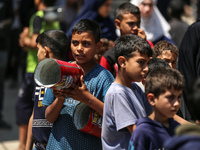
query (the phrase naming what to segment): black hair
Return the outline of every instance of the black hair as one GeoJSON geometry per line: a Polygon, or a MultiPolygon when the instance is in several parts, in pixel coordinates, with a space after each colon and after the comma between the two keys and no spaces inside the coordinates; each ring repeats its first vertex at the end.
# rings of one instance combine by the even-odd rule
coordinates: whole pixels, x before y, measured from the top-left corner
{"type": "Polygon", "coordinates": [[[67,35],[62,31],[60,30],[47,30],[42,33],[40,34],[39,35],[36,40],[36,43],[39,43],[42,47],[46,47],[45,46],[51,49],[51,52],[55,55],[57,59],[64,60],[66,60],[67,56],[68,46],[69,43],[67,35]]]}
{"type": "Polygon", "coordinates": [[[184,4],[183,0],[171,0],[169,6],[169,10],[170,16],[178,19],[181,19],[181,16],[184,12],[184,8],[185,2],[184,4]]]}
{"type": "Polygon", "coordinates": [[[45,6],[50,7],[50,6],[54,6],[55,2],[57,1],[55,0],[43,0],[43,4],[44,2],[45,6]]]}
{"type": "Polygon", "coordinates": [[[183,90],[184,88],[184,79],[180,72],[176,69],[174,69],[170,67],[159,67],[151,70],[148,74],[145,81],[145,95],[148,95],[149,93],[153,93],[156,98],[157,98],[168,89],[168,90],[170,89],[179,90],[183,90]]]}
{"type": "Polygon", "coordinates": [[[100,41],[101,33],[101,29],[98,23],[92,20],[88,19],[83,19],[81,20],[74,26],[72,30],[72,34],[76,33],[80,34],[78,33],[86,32],[90,32],[93,36],[95,40],[96,44],[97,43],[100,41]]]}
{"type": "Polygon", "coordinates": [[[163,67],[170,67],[170,66],[167,62],[160,58],[154,57],[151,59],[150,60],[148,66],[149,69],[147,75],[152,69],[156,68],[163,67]]]}
{"type": "Polygon", "coordinates": [[[188,98],[189,104],[190,110],[189,108],[192,118],[192,119],[196,120],[200,120],[200,108],[199,110],[200,106],[200,77],[199,77],[195,79],[192,83],[189,89],[188,94],[188,98]]]}
{"type": "Polygon", "coordinates": [[[119,68],[120,68],[120,66],[118,62],[118,58],[119,56],[123,56],[127,59],[131,58],[134,54],[132,53],[138,51],[140,54],[144,54],[150,57],[152,56],[153,52],[148,42],[142,38],[136,35],[131,34],[127,34],[127,35],[120,36],[115,42],[114,45],[114,50],[115,58],[119,68]]]}
{"type": "Polygon", "coordinates": [[[123,19],[123,15],[126,14],[130,13],[134,15],[140,15],[140,11],[138,7],[130,3],[127,2],[122,4],[117,8],[116,13],[116,19],[122,20],[123,19]]]}

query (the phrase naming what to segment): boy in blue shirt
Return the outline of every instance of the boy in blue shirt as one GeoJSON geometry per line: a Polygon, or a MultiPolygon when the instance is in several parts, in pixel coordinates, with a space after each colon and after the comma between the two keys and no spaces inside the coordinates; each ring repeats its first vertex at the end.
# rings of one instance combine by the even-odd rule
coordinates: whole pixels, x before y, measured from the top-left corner
{"type": "Polygon", "coordinates": [[[73,116],[76,106],[81,102],[86,104],[102,116],[103,115],[104,97],[107,91],[114,79],[111,73],[100,65],[95,62],[94,56],[96,52],[100,50],[101,44],[100,37],[100,27],[96,22],[86,19],[81,20],[73,27],[72,31],[71,48],[75,63],[83,68],[85,75],[81,77],[81,87],[72,84],[69,88],[61,90],[54,90],[48,89],[45,95],[44,99],[42,103],[43,104],[48,106],[45,113],[46,117],[49,122],[53,123],[53,125],[47,146],[47,149],[52,150],[63,149],[72,150],[70,149],[100,150],[102,149],[101,142],[100,138],[78,130],[75,128],[73,120],[73,116]],[[54,94],[57,97],[54,101],[54,94]]]}
{"type": "MultiPolygon", "coordinates": [[[[35,147],[36,150],[45,150],[51,130],[52,124],[48,122],[45,118],[45,112],[46,108],[42,103],[45,93],[47,88],[36,85],[35,87],[34,98],[33,97],[34,103],[34,107],[32,115],[30,118],[29,123],[28,133],[26,145],[26,149],[31,149],[33,141],[34,141],[35,147]]],[[[38,36],[36,40],[38,52],[37,55],[39,61],[41,61],[47,58],[50,58],[62,60],[66,60],[66,58],[68,47],[68,38],[64,32],[60,30],[46,30],[38,36]]]]}
{"type": "Polygon", "coordinates": [[[156,68],[151,70],[148,74],[146,78],[145,85],[145,94],[149,102],[153,109],[153,112],[147,117],[136,120],[136,128],[133,132],[130,140],[130,144],[129,149],[132,150],[139,150],[143,149],[148,150],[159,149],[163,149],[164,142],[172,136],[174,135],[174,129],[180,124],[172,119],[178,111],[180,106],[181,97],[182,91],[184,88],[184,80],[182,74],[178,70],[167,67],[156,68]]]}
{"type": "Polygon", "coordinates": [[[115,41],[114,51],[116,60],[118,64],[118,73],[114,82],[110,87],[106,94],[105,99],[104,111],[103,115],[102,134],[102,144],[104,150],[115,150],[128,149],[129,141],[132,133],[135,127],[135,123],[137,119],[144,117],[151,113],[151,108],[142,90],[133,81],[141,82],[145,78],[148,71],[148,63],[153,53],[151,48],[147,41],[136,35],[128,34],[121,37],[115,41]]]}

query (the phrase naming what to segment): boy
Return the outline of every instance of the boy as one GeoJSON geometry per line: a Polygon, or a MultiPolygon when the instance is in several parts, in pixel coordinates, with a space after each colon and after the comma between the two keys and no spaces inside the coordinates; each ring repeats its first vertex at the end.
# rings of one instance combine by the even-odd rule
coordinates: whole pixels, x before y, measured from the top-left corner
{"type": "Polygon", "coordinates": [[[179,71],[175,69],[167,67],[163,67],[159,68],[154,68],[147,76],[145,83],[145,94],[149,102],[153,109],[153,111],[148,117],[142,118],[137,120],[136,124],[136,128],[132,134],[130,141],[130,145],[129,150],[137,150],[146,149],[144,150],[164,149],[163,145],[165,141],[174,135],[174,129],[180,124],[172,119],[178,111],[180,106],[181,97],[182,91],[184,88],[184,81],[183,77],[179,71]]]}
{"type": "Polygon", "coordinates": [[[116,40],[114,48],[115,56],[118,66],[119,66],[118,73],[114,82],[110,87],[106,94],[105,99],[104,111],[103,115],[102,134],[102,141],[103,149],[108,150],[106,149],[113,150],[124,149],[128,149],[129,142],[131,134],[135,127],[135,123],[137,119],[144,117],[151,113],[151,109],[148,103],[143,92],[133,81],[137,81],[138,82],[142,81],[145,77],[148,70],[148,63],[153,52],[150,46],[147,41],[136,35],[129,34],[122,36],[116,40]]]}
{"type": "Polygon", "coordinates": [[[34,82],[33,76],[35,68],[38,62],[37,53],[37,46],[36,42],[35,42],[38,35],[44,31],[50,29],[59,29],[60,27],[59,22],[48,22],[43,18],[44,16],[44,11],[42,11],[48,7],[53,6],[56,0],[35,0],[35,5],[38,11],[34,14],[32,16],[30,20],[29,27],[30,28],[24,28],[23,32],[20,34],[19,43],[22,48],[27,52],[26,65],[26,70],[24,79],[22,84],[19,90],[17,100],[16,98],[16,103],[15,107],[16,111],[16,121],[19,126],[19,139],[20,143],[19,148],[20,150],[25,148],[25,146],[27,135],[28,125],[29,119],[32,113],[33,107],[32,95],[34,90],[35,83],[34,82]]]}
{"type": "Polygon", "coordinates": [[[53,124],[52,130],[49,139],[47,146],[47,149],[53,150],[58,149],[68,149],[66,150],[75,149],[82,149],[93,150],[102,149],[101,143],[101,139],[92,135],[83,132],[76,129],[73,123],[73,115],[75,108],[80,101],[85,103],[102,116],[103,112],[104,101],[104,97],[109,87],[114,80],[112,74],[107,70],[95,62],[94,55],[99,51],[101,46],[100,37],[100,29],[99,25],[95,22],[87,19],[83,19],[76,24],[72,30],[72,34],[71,47],[73,56],[75,60],[74,64],[75,63],[79,65],[83,68],[85,75],[81,77],[81,87],[74,85],[67,89],[61,90],[53,90],[54,95],[57,97],[55,100],[51,89],[46,92],[44,99],[42,103],[43,104],[48,106],[45,113],[47,120],[53,124]]]}
{"type": "MultiPolygon", "coordinates": [[[[116,11],[116,15],[115,24],[116,28],[120,30],[120,32],[121,36],[129,34],[132,34],[137,35],[143,38],[144,39],[146,39],[146,36],[143,30],[140,29],[140,20],[141,16],[140,15],[140,11],[138,7],[130,3],[124,3],[120,5],[116,11]]],[[[114,54],[114,52],[113,48],[111,48],[103,55],[99,64],[111,72],[115,78],[117,71],[117,66],[114,54]]],[[[148,41],[151,46],[152,48],[153,46],[153,44],[149,41],[148,41]]]]}
{"type": "Polygon", "coordinates": [[[176,130],[176,136],[171,139],[167,140],[164,145],[168,150],[186,150],[190,149],[195,150],[199,150],[200,148],[200,108],[200,78],[198,77],[199,78],[195,79],[191,85],[188,95],[188,99],[190,102],[191,109],[191,113],[194,118],[193,119],[195,120],[196,124],[191,124],[183,125],[179,126],[176,130]]]}
{"type": "Polygon", "coordinates": [[[168,41],[164,40],[162,41],[160,41],[155,44],[153,48],[154,53],[153,57],[161,58],[162,59],[169,63],[170,67],[174,68],[175,70],[176,68],[176,66],[178,54],[178,50],[177,46],[176,46],[168,41]]]}
{"type": "MultiPolygon", "coordinates": [[[[34,141],[36,149],[40,149],[45,150],[51,130],[52,124],[48,122],[45,118],[45,112],[46,108],[43,104],[42,106],[42,101],[44,97],[46,89],[45,87],[41,87],[37,85],[36,85],[35,89],[34,106],[33,112],[31,117],[29,121],[28,137],[27,138],[26,149],[29,150],[32,148],[32,138],[34,141]]],[[[40,34],[37,38],[36,40],[38,52],[37,54],[39,62],[40,61],[46,58],[52,58],[62,60],[66,60],[66,58],[68,47],[68,39],[66,35],[63,31],[59,30],[47,30],[40,34]]]]}

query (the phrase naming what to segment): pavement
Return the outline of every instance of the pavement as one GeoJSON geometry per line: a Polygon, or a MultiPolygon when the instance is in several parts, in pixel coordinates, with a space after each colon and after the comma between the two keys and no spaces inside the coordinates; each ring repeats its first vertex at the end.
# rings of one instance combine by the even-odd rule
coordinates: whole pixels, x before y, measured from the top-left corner
{"type": "Polygon", "coordinates": [[[17,96],[18,90],[20,83],[16,83],[18,84],[16,86],[11,88],[9,85],[10,85],[11,81],[7,80],[6,79],[5,88],[5,96],[4,101],[3,116],[3,120],[5,121],[12,126],[12,129],[8,130],[9,129],[1,129],[0,127],[0,150],[17,150],[19,142],[18,141],[19,132],[18,131],[18,127],[16,123],[15,116],[15,101],[17,96]]]}

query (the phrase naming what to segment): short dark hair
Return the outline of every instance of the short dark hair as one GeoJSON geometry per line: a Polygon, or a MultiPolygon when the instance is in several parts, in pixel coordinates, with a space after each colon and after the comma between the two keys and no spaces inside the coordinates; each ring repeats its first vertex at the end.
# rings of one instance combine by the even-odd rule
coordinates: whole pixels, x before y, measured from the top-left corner
{"type": "Polygon", "coordinates": [[[75,32],[79,33],[86,32],[90,32],[93,36],[97,44],[100,40],[101,34],[101,29],[98,23],[92,20],[88,19],[83,19],[81,20],[74,26],[72,30],[72,34],[77,33],[75,32]]]}
{"type": "Polygon", "coordinates": [[[160,58],[154,57],[151,59],[150,60],[148,66],[149,69],[147,75],[152,69],[156,68],[163,67],[170,67],[170,66],[167,62],[160,58]]]}
{"type": "Polygon", "coordinates": [[[199,110],[200,106],[200,77],[199,77],[195,79],[192,83],[189,89],[188,94],[188,98],[189,104],[190,110],[189,108],[192,118],[192,119],[196,120],[200,120],[200,108],[199,110]]]}
{"type": "Polygon", "coordinates": [[[68,46],[69,43],[67,35],[65,34],[66,33],[60,30],[56,30],[54,29],[52,30],[47,30],[40,34],[39,35],[36,40],[36,43],[38,43],[43,47],[47,46],[48,47],[50,48],[52,53],[57,57],[55,58],[62,60],[66,60],[67,56],[68,46]]]}
{"type": "Polygon", "coordinates": [[[132,53],[138,51],[140,54],[145,54],[149,57],[151,57],[153,53],[153,52],[148,42],[140,37],[136,35],[130,34],[125,35],[121,36],[115,41],[114,46],[114,52],[116,61],[118,65],[119,68],[120,66],[118,62],[118,58],[119,56],[123,56],[127,59],[131,58],[134,54],[132,53]]]}
{"type": "Polygon", "coordinates": [[[185,89],[184,88],[184,79],[180,72],[177,70],[170,67],[161,67],[159,68],[155,68],[150,71],[146,78],[145,85],[145,95],[148,95],[149,93],[153,93],[156,98],[157,98],[168,89],[181,90],[185,89]]]}
{"type": "Polygon", "coordinates": [[[153,57],[156,57],[162,55],[162,52],[165,50],[170,50],[171,53],[175,54],[175,55],[177,58],[179,54],[178,51],[178,47],[171,43],[171,42],[164,40],[162,40],[158,42],[154,45],[153,49],[154,53],[153,57]]]}
{"type": "Polygon", "coordinates": [[[140,15],[140,11],[138,7],[132,4],[127,2],[128,3],[124,3],[119,6],[116,11],[116,19],[122,20],[123,19],[123,15],[126,14],[130,13],[134,15],[140,15]]]}
{"type": "Polygon", "coordinates": [[[45,5],[45,6],[49,7],[50,6],[54,6],[54,5],[56,1],[57,0],[43,0],[43,2],[45,5]]]}

